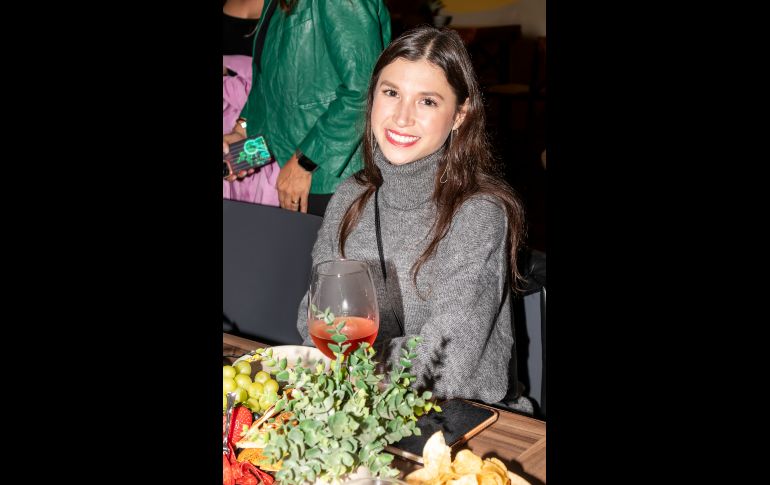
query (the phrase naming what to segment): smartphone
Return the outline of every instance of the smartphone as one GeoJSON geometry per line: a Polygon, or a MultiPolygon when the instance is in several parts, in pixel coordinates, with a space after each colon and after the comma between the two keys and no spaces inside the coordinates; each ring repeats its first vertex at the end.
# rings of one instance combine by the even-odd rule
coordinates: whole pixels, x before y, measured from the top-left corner
{"type": "Polygon", "coordinates": [[[439,404],[443,412],[437,413],[432,411],[418,418],[417,425],[421,431],[421,436],[409,436],[387,447],[386,451],[423,465],[423,448],[428,439],[437,431],[442,431],[447,446],[452,447],[466,441],[496,421],[499,413],[493,409],[481,406],[462,399],[452,399],[439,404]]]}
{"type": "Polygon", "coordinates": [[[223,178],[227,178],[230,174],[236,174],[241,171],[263,166],[275,161],[268,148],[265,140],[263,136],[255,136],[233,143],[229,145],[229,153],[223,156],[223,178]]]}

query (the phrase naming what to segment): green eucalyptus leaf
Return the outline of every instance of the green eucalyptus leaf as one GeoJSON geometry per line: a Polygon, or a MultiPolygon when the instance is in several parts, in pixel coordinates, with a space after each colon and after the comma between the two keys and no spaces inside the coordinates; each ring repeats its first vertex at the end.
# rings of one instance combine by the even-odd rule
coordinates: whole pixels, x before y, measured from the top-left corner
{"type": "Polygon", "coordinates": [[[355,462],[355,459],[353,455],[349,453],[345,452],[341,454],[342,463],[347,467],[352,467],[355,462]]]}
{"type": "Polygon", "coordinates": [[[354,444],[352,443],[350,439],[346,439],[341,441],[340,448],[348,452],[353,452],[356,448],[354,444]]]}
{"type": "Polygon", "coordinates": [[[296,443],[300,443],[304,441],[304,435],[302,431],[299,427],[293,427],[289,432],[287,436],[289,441],[292,442],[296,443]]]}
{"type": "Polygon", "coordinates": [[[393,461],[394,457],[395,456],[388,453],[385,453],[377,457],[377,461],[384,465],[388,465],[389,464],[393,461]]]}
{"type": "Polygon", "coordinates": [[[289,379],[289,371],[285,370],[283,370],[279,372],[275,375],[277,381],[288,381],[289,379]]]}

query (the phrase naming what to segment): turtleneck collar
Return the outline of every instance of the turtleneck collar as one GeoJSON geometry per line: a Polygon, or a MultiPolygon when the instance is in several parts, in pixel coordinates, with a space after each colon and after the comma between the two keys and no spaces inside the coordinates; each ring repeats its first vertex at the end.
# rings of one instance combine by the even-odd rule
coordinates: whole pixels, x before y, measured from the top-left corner
{"type": "Polygon", "coordinates": [[[389,162],[378,147],[375,151],[374,157],[375,163],[382,173],[383,183],[380,189],[380,200],[389,206],[401,209],[411,209],[421,206],[430,200],[433,194],[437,168],[444,151],[443,147],[434,153],[416,161],[401,165],[394,165],[389,162]]]}

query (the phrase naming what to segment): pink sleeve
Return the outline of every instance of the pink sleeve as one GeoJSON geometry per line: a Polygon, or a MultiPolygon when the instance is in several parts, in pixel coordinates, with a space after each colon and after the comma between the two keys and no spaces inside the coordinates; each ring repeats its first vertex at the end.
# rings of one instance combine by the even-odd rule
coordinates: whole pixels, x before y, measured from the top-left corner
{"type": "Polygon", "coordinates": [[[251,57],[235,55],[223,56],[223,65],[237,74],[236,76],[223,76],[223,134],[231,132],[236,120],[238,117],[246,102],[251,84],[251,57]]]}

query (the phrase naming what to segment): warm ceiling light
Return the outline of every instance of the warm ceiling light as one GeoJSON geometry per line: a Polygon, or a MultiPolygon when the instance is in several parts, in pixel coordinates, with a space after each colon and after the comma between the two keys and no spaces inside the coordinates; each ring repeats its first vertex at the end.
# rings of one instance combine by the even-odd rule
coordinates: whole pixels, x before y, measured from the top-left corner
{"type": "Polygon", "coordinates": [[[453,12],[454,13],[463,13],[476,12],[495,9],[516,3],[520,0],[475,0],[471,1],[465,0],[442,0],[445,5],[444,10],[453,12]]]}

